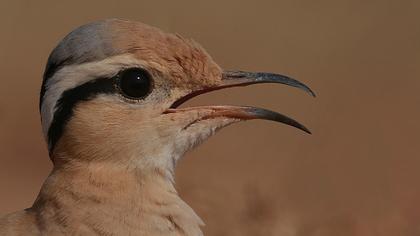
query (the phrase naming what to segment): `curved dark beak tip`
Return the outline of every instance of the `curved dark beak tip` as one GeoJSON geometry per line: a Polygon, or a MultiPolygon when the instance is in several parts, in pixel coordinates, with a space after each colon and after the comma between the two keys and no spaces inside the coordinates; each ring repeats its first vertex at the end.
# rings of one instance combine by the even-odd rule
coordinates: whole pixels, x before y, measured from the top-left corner
{"type": "Polygon", "coordinates": [[[288,124],[303,131],[308,134],[312,135],[312,132],[307,128],[301,124],[297,122],[293,123],[290,123],[288,124]]]}
{"type": "Polygon", "coordinates": [[[314,91],[304,84],[299,82],[300,84],[300,86],[297,86],[306,92],[313,97],[316,97],[316,95],[314,91]]]}
{"type": "Polygon", "coordinates": [[[311,96],[315,98],[317,97],[315,93],[316,92],[313,92],[310,88],[308,91],[311,96]]]}
{"type": "Polygon", "coordinates": [[[302,129],[303,131],[310,135],[312,135],[312,132],[308,129],[305,127],[306,128],[302,129]]]}
{"type": "Polygon", "coordinates": [[[303,131],[309,134],[313,134],[310,130],[300,123],[293,119],[280,113],[265,109],[261,108],[251,107],[244,107],[248,114],[251,114],[251,119],[262,119],[269,120],[285,124],[294,127],[303,131]]]}
{"type": "Polygon", "coordinates": [[[276,83],[283,84],[294,87],[298,88],[310,94],[311,96],[316,97],[316,95],[308,86],[301,82],[288,76],[279,74],[262,72],[256,72],[234,71],[225,71],[222,76],[223,78],[227,83],[224,87],[231,87],[243,85],[248,85],[262,83],[276,83]]]}

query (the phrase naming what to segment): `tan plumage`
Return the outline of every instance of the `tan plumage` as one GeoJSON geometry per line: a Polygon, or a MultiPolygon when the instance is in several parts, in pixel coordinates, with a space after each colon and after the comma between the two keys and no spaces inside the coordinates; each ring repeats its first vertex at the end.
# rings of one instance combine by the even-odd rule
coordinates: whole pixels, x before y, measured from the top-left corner
{"type": "Polygon", "coordinates": [[[305,85],[287,77],[273,74],[238,72],[224,72],[197,43],[140,23],[122,20],[111,19],[96,22],[80,27],[65,37],[50,56],[44,77],[40,106],[44,135],[49,144],[50,155],[55,167],[45,182],[33,206],[26,210],[8,215],[0,220],[0,235],[202,235],[200,228],[204,223],[187,204],[180,199],[174,187],[174,171],[177,160],[187,151],[203,141],[221,128],[238,121],[258,118],[279,121],[307,131],[302,125],[280,114],[259,108],[226,106],[205,106],[179,109],[177,106],[195,95],[220,88],[268,82],[286,84],[301,88],[312,93],[305,85]],[[138,99],[127,97],[121,83],[121,76],[131,68],[148,72],[152,82],[148,94],[138,99]]]}

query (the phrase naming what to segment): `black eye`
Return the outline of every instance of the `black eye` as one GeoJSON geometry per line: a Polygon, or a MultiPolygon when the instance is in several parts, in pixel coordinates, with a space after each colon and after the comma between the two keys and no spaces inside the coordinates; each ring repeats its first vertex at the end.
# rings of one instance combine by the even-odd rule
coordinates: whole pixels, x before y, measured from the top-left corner
{"type": "Polygon", "coordinates": [[[123,95],[129,98],[134,99],[140,99],[146,97],[152,90],[153,83],[152,79],[150,75],[146,70],[138,68],[131,68],[120,72],[118,75],[118,84],[119,88],[123,95]]]}

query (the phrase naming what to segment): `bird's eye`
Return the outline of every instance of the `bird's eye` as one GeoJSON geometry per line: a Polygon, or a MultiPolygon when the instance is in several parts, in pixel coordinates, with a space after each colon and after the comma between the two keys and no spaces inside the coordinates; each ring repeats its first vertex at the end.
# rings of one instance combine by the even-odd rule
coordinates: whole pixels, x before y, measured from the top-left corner
{"type": "Polygon", "coordinates": [[[118,74],[117,79],[118,77],[117,83],[120,90],[123,95],[128,98],[137,100],[145,97],[152,91],[153,83],[151,76],[146,70],[139,68],[131,68],[122,71],[118,74]]]}

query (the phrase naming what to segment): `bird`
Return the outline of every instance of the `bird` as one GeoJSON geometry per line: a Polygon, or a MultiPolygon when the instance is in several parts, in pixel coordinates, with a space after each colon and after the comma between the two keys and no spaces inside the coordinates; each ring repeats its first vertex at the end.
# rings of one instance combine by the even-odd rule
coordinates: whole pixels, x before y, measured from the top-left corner
{"type": "Polygon", "coordinates": [[[204,223],[191,207],[180,198],[175,187],[174,173],[178,160],[187,152],[203,142],[222,128],[237,122],[255,119],[276,121],[310,133],[307,128],[293,119],[274,111],[250,106],[212,105],[189,107],[180,107],[185,102],[199,95],[220,89],[264,83],[278,83],[298,88],[313,96],[314,92],[305,84],[285,75],[261,72],[248,72],[240,70],[223,70],[198,42],[173,33],[167,33],[157,28],[140,22],[121,19],[104,19],[88,23],[77,28],[64,37],[52,51],[48,58],[42,81],[39,106],[43,133],[53,166],[32,206],[24,210],[9,214],[0,219],[0,235],[202,235],[204,223]]]}

